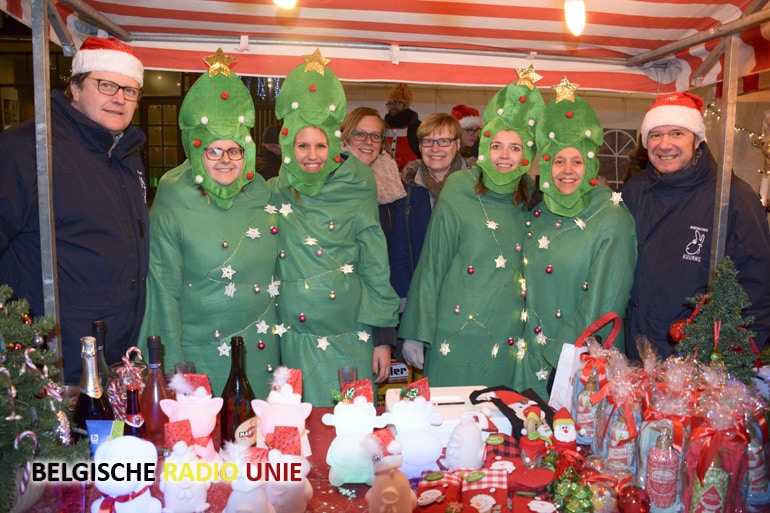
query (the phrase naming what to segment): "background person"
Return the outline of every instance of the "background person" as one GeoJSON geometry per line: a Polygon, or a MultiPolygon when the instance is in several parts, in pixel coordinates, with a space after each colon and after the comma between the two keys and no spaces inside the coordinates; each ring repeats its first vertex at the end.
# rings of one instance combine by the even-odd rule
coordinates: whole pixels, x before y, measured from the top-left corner
{"type": "Polygon", "coordinates": [[[387,113],[384,118],[387,127],[386,134],[391,150],[398,165],[399,169],[420,156],[420,151],[417,132],[420,122],[418,114],[410,108],[413,98],[411,91],[407,84],[399,83],[389,92],[386,103],[387,113]]]}
{"type": "Polygon", "coordinates": [[[421,124],[417,132],[422,150],[422,158],[409,163],[402,173],[406,196],[394,204],[394,225],[389,247],[391,278],[394,287],[401,300],[403,310],[413,273],[419,260],[432,212],[447,177],[456,170],[469,168],[468,163],[459,153],[461,130],[459,122],[447,113],[436,113],[428,116],[421,124]]]}
{"type": "MultiPolygon", "coordinates": [[[[108,364],[119,362],[126,351],[137,339],[145,305],[145,283],[148,265],[146,179],[141,154],[146,137],[131,121],[142,94],[143,66],[130,47],[113,38],[108,39],[89,37],[72,58],[72,75],[64,92],[54,91],[51,98],[52,195],[54,204],[60,333],[65,385],[78,385],[81,373],[80,338],[91,333],[92,320],[103,319],[108,327],[106,354],[108,364]]],[[[37,185],[36,139],[34,119],[0,133],[0,216],[0,282],[11,286],[16,296],[29,300],[32,315],[43,315],[44,309],[37,185]]]]}
{"type": "Polygon", "coordinates": [[[520,371],[518,347],[513,343],[523,337],[522,311],[525,301],[515,286],[522,279],[521,247],[526,237],[527,204],[535,185],[527,176],[537,150],[534,139],[535,126],[544,106],[542,97],[531,81],[521,85],[512,83],[497,93],[485,110],[485,123],[477,168],[456,171],[447,178],[432,216],[423,250],[411,285],[399,332],[404,341],[402,353],[406,361],[417,368],[423,368],[423,353],[425,349],[424,373],[432,386],[501,385],[513,386],[513,376],[520,371]]]}
{"type": "Polygon", "coordinates": [[[147,308],[138,345],[144,350],[148,335],[160,335],[164,348],[164,367],[171,370],[176,362],[193,361],[198,373],[206,374],[216,395],[223,391],[231,367],[230,340],[236,334],[244,339],[244,366],[256,397],[267,397],[273,372],[281,364],[278,340],[272,331],[277,323],[276,304],[278,298],[275,271],[279,238],[270,231],[277,223],[277,214],[271,212],[275,207],[265,181],[255,170],[256,146],[250,135],[255,117],[252,97],[240,78],[228,68],[233,59],[219,52],[204,59],[211,67],[190,88],[181,105],[179,120],[187,160],[161,178],[150,215],[150,268],[147,308]]]}
{"type": "Polygon", "coordinates": [[[394,202],[406,195],[397,165],[388,148],[384,143],[385,139],[385,124],[376,109],[365,107],[360,107],[353,110],[346,115],[341,124],[342,133],[341,140],[341,147],[343,151],[347,151],[356,157],[363,163],[371,168],[376,182],[380,222],[387,241],[389,241],[393,225],[393,214],[394,202]]]}
{"type": "MultiPolygon", "coordinates": [[[[636,222],[638,241],[638,259],[627,317],[627,352],[633,358],[639,358],[636,342],[640,336],[646,337],[663,358],[674,352],[668,329],[675,320],[690,318],[693,306],[686,300],[707,291],[714,230],[714,210],[718,168],[706,143],[702,98],[689,93],[672,93],[656,97],[641,125],[642,140],[649,160],[646,167],[628,181],[623,189],[623,197],[636,222]]],[[[748,327],[755,332],[755,342],[761,351],[770,333],[770,238],[767,216],[756,192],[730,170],[731,181],[724,253],[734,261],[738,279],[752,305],[743,312],[744,317],[754,316],[754,322],[748,327]]]]}
{"type": "Polygon", "coordinates": [[[482,121],[478,110],[463,104],[458,104],[452,108],[450,114],[459,121],[462,129],[460,154],[467,159],[472,157],[474,158],[478,157],[479,147],[480,133],[482,125],[482,121]]]}
{"type": "Polygon", "coordinates": [[[329,62],[317,51],[304,57],[307,62],[290,72],[283,84],[276,105],[276,116],[284,121],[280,139],[284,161],[279,176],[269,183],[281,200],[278,228],[281,246],[278,267],[281,283],[280,324],[282,364],[303,371],[303,399],[317,406],[333,406],[331,390],[339,390],[337,368],[350,365],[358,369],[358,379],[373,376],[373,382],[384,382],[389,376],[391,349],[396,340],[398,299],[389,282],[386,240],[379,223],[374,174],[360,160],[340,152],[340,124],[346,110],[346,98],[338,78],[325,64],[329,62]]]}
{"type": "Polygon", "coordinates": [[[261,148],[257,155],[256,166],[257,172],[260,173],[265,180],[277,176],[281,165],[281,149],[278,143],[278,136],[279,128],[276,126],[268,126],[265,130],[262,136],[261,148]]]}

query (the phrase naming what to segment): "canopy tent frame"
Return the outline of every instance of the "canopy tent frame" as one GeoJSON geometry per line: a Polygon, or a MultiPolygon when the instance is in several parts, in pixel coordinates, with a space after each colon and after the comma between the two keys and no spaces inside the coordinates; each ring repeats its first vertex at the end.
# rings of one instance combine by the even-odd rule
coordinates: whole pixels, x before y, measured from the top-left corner
{"type": "MultiPolygon", "coordinates": [[[[734,128],[739,76],[739,36],[741,32],[770,20],[770,10],[761,10],[770,0],[755,0],[739,19],[629,58],[600,58],[539,53],[489,51],[474,49],[428,49],[418,46],[407,46],[379,43],[313,41],[293,41],[282,39],[174,34],[170,35],[127,31],[81,0],[59,0],[83,20],[123,41],[157,41],[203,43],[222,46],[235,45],[257,45],[308,46],[369,49],[388,51],[391,58],[397,60],[401,51],[422,52],[426,51],[485,56],[505,56],[521,58],[565,61],[588,64],[611,63],[628,67],[663,68],[669,65],[662,59],[701,44],[718,39],[722,40],[710,53],[694,76],[697,83],[718,60],[724,50],[725,62],[723,69],[723,98],[725,102],[720,124],[725,150],[720,162],[714,221],[716,243],[712,246],[711,265],[712,271],[724,254],[730,186],[730,172],[733,160],[734,128]]],[[[60,355],[58,290],[53,199],[51,190],[52,176],[51,160],[49,54],[49,21],[67,54],[74,49],[73,39],[56,11],[52,0],[31,0],[36,135],[37,149],[38,201],[40,209],[40,231],[45,301],[45,314],[53,316],[56,322],[54,346],[60,355]]]]}

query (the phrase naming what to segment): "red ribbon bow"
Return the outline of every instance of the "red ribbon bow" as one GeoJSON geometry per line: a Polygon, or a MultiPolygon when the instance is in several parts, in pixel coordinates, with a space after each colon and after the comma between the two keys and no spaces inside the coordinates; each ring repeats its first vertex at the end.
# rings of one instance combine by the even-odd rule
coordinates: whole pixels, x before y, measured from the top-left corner
{"type": "Polygon", "coordinates": [[[100,506],[99,513],[115,513],[115,502],[123,503],[131,501],[149,491],[149,486],[145,486],[141,489],[128,494],[114,497],[108,496],[104,496],[103,501],[100,506]]]}

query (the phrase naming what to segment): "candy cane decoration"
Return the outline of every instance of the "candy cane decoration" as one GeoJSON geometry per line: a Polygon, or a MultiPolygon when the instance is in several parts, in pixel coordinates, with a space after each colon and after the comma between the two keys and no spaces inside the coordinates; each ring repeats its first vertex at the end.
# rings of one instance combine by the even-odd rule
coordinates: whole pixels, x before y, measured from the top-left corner
{"type": "MultiPolygon", "coordinates": [[[[20,442],[25,438],[31,438],[33,442],[33,448],[32,457],[34,457],[38,447],[38,441],[35,433],[28,430],[22,432],[17,435],[14,441],[14,449],[18,450],[20,442]]],[[[31,471],[31,466],[32,464],[31,459],[26,462],[22,476],[22,478],[18,488],[20,496],[24,494],[28,484],[31,471]]]]}
{"type": "MultiPolygon", "coordinates": [[[[43,378],[47,380],[46,384],[44,385],[44,389],[47,395],[60,402],[62,401],[62,395],[60,387],[49,378],[49,375],[47,365],[43,363],[42,371],[36,366],[31,357],[32,353],[36,351],[36,349],[32,347],[28,347],[24,353],[24,358],[26,367],[33,371],[41,374],[43,378]]],[[[26,369],[22,366],[21,373],[23,373],[26,369]]]]}

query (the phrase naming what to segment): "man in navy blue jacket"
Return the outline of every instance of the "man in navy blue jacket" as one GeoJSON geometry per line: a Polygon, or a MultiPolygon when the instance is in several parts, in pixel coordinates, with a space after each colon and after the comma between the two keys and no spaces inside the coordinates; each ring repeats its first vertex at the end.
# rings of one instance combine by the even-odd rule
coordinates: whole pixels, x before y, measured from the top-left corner
{"type": "MultiPolygon", "coordinates": [[[[642,142],[649,155],[649,164],[628,182],[623,189],[623,199],[635,219],[638,239],[638,260],[627,315],[627,354],[638,360],[637,338],[644,335],[663,358],[676,351],[668,331],[673,321],[690,317],[693,307],[687,300],[707,290],[714,230],[714,213],[717,179],[717,165],[707,146],[702,112],[703,99],[688,93],[673,93],[658,96],[644,118],[641,128],[642,142]]],[[[725,254],[732,259],[738,272],[737,278],[752,304],[743,313],[744,318],[752,315],[755,319],[749,327],[755,334],[754,339],[760,350],[770,335],[770,239],[767,216],[757,193],[745,182],[731,173],[729,209],[726,231],[725,254]]]]}
{"type": "MultiPolygon", "coordinates": [[[[88,38],[73,58],[72,73],[66,92],[54,91],[51,102],[52,183],[60,317],[59,321],[65,384],[78,384],[81,373],[80,338],[91,334],[91,322],[102,318],[108,327],[106,354],[108,363],[119,362],[128,347],[136,344],[145,306],[145,283],[149,259],[145,173],[140,151],[146,139],[143,133],[131,123],[138,101],[142,96],[143,66],[131,48],[112,38],[88,38]]],[[[34,123],[30,120],[0,134],[0,282],[11,285],[15,296],[29,300],[33,316],[44,314],[34,123]]]]}

